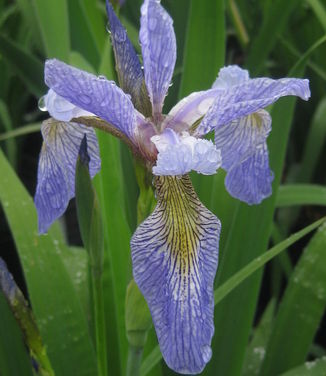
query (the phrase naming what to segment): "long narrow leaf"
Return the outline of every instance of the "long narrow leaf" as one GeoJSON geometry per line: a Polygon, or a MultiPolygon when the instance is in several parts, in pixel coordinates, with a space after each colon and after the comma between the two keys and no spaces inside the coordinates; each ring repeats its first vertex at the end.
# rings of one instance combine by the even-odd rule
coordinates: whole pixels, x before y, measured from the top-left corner
{"type": "Polygon", "coordinates": [[[275,320],[271,337],[266,350],[266,356],[261,371],[261,376],[270,376],[281,373],[304,362],[309,349],[319,325],[326,306],[326,228],[324,224],[313,237],[292,274],[291,279],[283,297],[279,311],[275,320]]]}
{"type": "Polygon", "coordinates": [[[58,238],[53,235],[51,230],[47,236],[38,236],[36,212],[32,200],[6,160],[2,152],[0,150],[0,169],[2,173],[2,180],[0,186],[0,199],[15,242],[22,266],[33,310],[44,342],[47,347],[48,354],[56,374],[70,376],[74,374],[89,376],[96,374],[96,367],[94,349],[91,343],[86,321],[76,294],[70,279],[61,259],[61,253],[65,251],[65,247],[58,238]]]}
{"type": "Polygon", "coordinates": [[[308,184],[290,184],[286,185],[280,186],[277,194],[276,205],[278,207],[282,207],[300,205],[315,205],[326,206],[326,189],[324,186],[308,184]]]}

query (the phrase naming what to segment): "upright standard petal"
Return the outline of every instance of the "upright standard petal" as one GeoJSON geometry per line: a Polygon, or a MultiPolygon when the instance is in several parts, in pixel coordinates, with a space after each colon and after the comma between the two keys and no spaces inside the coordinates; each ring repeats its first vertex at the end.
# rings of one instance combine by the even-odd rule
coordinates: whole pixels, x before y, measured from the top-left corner
{"type": "Polygon", "coordinates": [[[149,305],[161,350],[164,358],[169,367],[180,373],[189,374],[201,372],[211,357],[212,352],[210,346],[214,331],[213,320],[214,303],[213,292],[213,284],[218,262],[218,248],[220,229],[220,221],[202,205],[195,193],[188,176],[180,177],[157,177],[155,181],[158,201],[154,212],[137,229],[131,240],[131,246],[134,278],[149,305]]]}
{"type": "Polygon", "coordinates": [[[57,121],[52,118],[42,123],[42,134],[44,140],[39,160],[37,186],[35,197],[35,204],[38,212],[39,230],[40,233],[45,233],[51,224],[64,213],[68,205],[69,201],[75,194],[75,168],[80,145],[85,134],[87,138],[88,152],[90,159],[90,173],[92,177],[100,170],[101,161],[100,163],[98,144],[94,130],[83,125],[75,123],[66,123],[57,121]]]}
{"type": "Polygon", "coordinates": [[[149,100],[147,89],[145,85],[144,77],[140,62],[135,50],[125,30],[120,21],[114,12],[113,8],[109,1],[110,0],[106,0],[106,6],[110,29],[112,44],[115,56],[116,66],[120,86],[124,91],[126,93],[131,95],[132,101],[135,106],[139,111],[147,116],[151,116],[151,104],[149,100]]]}
{"type": "Polygon", "coordinates": [[[266,78],[257,78],[244,81],[237,85],[232,86],[225,90],[218,93],[213,104],[208,111],[206,115],[198,127],[196,132],[197,136],[206,134],[212,130],[229,123],[235,119],[251,114],[273,103],[283,96],[294,95],[306,100],[310,98],[309,81],[305,79],[286,78],[275,80],[266,78]]]}
{"type": "Polygon", "coordinates": [[[217,94],[222,89],[210,89],[206,91],[195,92],[184,98],[180,101],[172,108],[162,124],[163,129],[167,128],[171,128],[175,130],[187,130],[199,120],[204,117],[207,112],[212,104],[213,104],[217,94]]]}
{"type": "Polygon", "coordinates": [[[135,118],[135,110],[130,98],[112,81],[108,81],[104,76],[97,77],[84,71],[77,69],[55,59],[46,60],[45,69],[45,81],[49,88],[53,89],[56,93],[64,98],[71,103],[80,108],[90,112],[109,122],[133,141],[134,133],[136,125],[135,118]]]}
{"type": "Polygon", "coordinates": [[[141,44],[143,59],[145,79],[146,84],[153,107],[153,112],[154,118],[159,117],[162,112],[163,103],[173,74],[176,58],[176,40],[173,27],[173,20],[161,5],[159,0],[145,0],[141,8],[141,25],[139,38],[141,44]]]}

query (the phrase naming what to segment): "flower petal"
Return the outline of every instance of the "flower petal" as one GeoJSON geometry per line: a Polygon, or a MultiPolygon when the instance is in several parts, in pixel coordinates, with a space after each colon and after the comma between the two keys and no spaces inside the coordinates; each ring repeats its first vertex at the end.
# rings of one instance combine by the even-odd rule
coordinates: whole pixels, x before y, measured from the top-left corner
{"type": "Polygon", "coordinates": [[[163,356],[168,366],[180,373],[200,373],[211,358],[211,339],[214,333],[213,318],[214,305],[213,290],[213,284],[218,262],[218,248],[220,229],[220,221],[202,205],[195,193],[188,176],[180,178],[173,177],[156,177],[156,184],[158,203],[153,213],[138,228],[132,238],[131,245],[134,278],[145,298],[149,306],[163,356]]]}
{"type": "Polygon", "coordinates": [[[55,59],[46,60],[45,69],[45,83],[58,94],[76,106],[92,113],[109,122],[125,134],[132,140],[134,136],[135,124],[135,110],[130,99],[121,89],[117,87],[113,81],[109,81],[104,77],[97,77],[84,71],[77,69],[55,59]]]}
{"type": "Polygon", "coordinates": [[[232,196],[250,204],[259,204],[262,200],[271,195],[272,191],[271,183],[272,183],[274,177],[269,167],[269,162],[267,144],[265,143],[259,146],[254,154],[241,163],[232,167],[228,172],[225,180],[225,184],[228,191],[232,196]]]}
{"type": "Polygon", "coordinates": [[[67,122],[74,118],[85,116],[95,116],[95,115],[78,107],[77,107],[59,95],[55,93],[51,88],[48,92],[43,98],[46,109],[49,113],[51,117],[55,118],[57,120],[67,122]]]}
{"type": "Polygon", "coordinates": [[[206,175],[215,174],[217,170],[221,165],[221,155],[220,151],[216,149],[215,145],[211,141],[198,139],[189,135],[187,132],[183,132],[180,138],[171,128],[166,128],[162,134],[153,136],[151,140],[155,145],[159,153],[158,154],[156,164],[153,168],[153,175],[170,176],[183,175],[193,170],[206,175]]]}
{"type": "Polygon", "coordinates": [[[112,44],[115,56],[116,68],[118,75],[120,87],[125,91],[123,92],[130,94],[135,107],[142,113],[148,116],[151,116],[151,106],[144,80],[144,77],[140,62],[135,50],[128,36],[126,31],[117,17],[109,0],[106,0],[106,8],[110,27],[112,44]]]}
{"type": "Polygon", "coordinates": [[[141,8],[141,25],[139,38],[141,44],[144,68],[145,80],[148,91],[153,107],[153,115],[159,116],[162,112],[163,102],[168,90],[169,85],[172,77],[176,59],[176,40],[173,27],[173,20],[161,5],[159,0],[145,0],[141,8]]]}
{"type": "Polygon", "coordinates": [[[220,89],[210,89],[206,91],[195,92],[184,98],[175,105],[170,111],[168,115],[163,122],[162,127],[163,129],[168,128],[172,128],[179,131],[180,125],[184,125],[182,130],[188,130],[190,126],[205,115],[212,104],[213,104],[217,94],[220,92],[220,89]]]}
{"type": "Polygon", "coordinates": [[[239,164],[250,156],[254,154],[258,146],[265,143],[267,137],[271,130],[271,118],[268,112],[264,110],[260,110],[253,114],[236,119],[229,123],[216,128],[215,133],[215,144],[217,148],[221,150],[222,160],[222,167],[227,171],[235,165],[239,164]]]}
{"type": "Polygon", "coordinates": [[[235,119],[255,112],[273,103],[281,97],[289,95],[298,96],[304,100],[308,100],[310,96],[309,83],[308,79],[282,78],[284,79],[274,80],[267,78],[258,78],[245,81],[238,85],[234,85],[216,95],[215,101],[198,127],[196,132],[197,136],[206,134],[212,130],[230,122],[235,119]]]}
{"type": "Polygon", "coordinates": [[[98,144],[94,130],[83,125],[75,123],[66,123],[57,121],[52,118],[42,123],[42,133],[44,141],[40,155],[38,170],[38,177],[35,200],[39,221],[39,232],[44,233],[53,222],[64,213],[70,200],[75,194],[75,167],[81,141],[86,134],[87,140],[88,153],[90,157],[90,174],[92,178],[100,169],[100,163],[98,144]]]}

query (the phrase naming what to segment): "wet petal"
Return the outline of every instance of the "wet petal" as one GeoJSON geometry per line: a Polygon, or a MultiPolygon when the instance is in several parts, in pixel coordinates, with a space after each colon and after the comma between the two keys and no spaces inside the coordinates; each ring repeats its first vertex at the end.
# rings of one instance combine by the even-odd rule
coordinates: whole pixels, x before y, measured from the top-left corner
{"type": "Polygon", "coordinates": [[[167,128],[162,134],[153,136],[151,140],[155,145],[159,153],[158,154],[156,164],[153,168],[153,174],[157,175],[170,176],[183,175],[193,170],[206,175],[215,174],[217,170],[221,165],[221,156],[220,152],[211,141],[198,139],[191,136],[185,131],[180,137],[170,128],[167,128]]]}
{"type": "Polygon", "coordinates": [[[112,44],[115,56],[116,68],[118,75],[120,87],[125,91],[123,92],[130,94],[135,107],[141,112],[149,116],[151,115],[151,105],[149,101],[148,93],[145,85],[143,73],[139,59],[126,31],[117,17],[109,0],[106,0],[106,8],[110,27],[112,44]]]}
{"type": "Polygon", "coordinates": [[[59,95],[55,93],[51,88],[44,97],[44,102],[46,109],[49,113],[51,117],[55,118],[57,120],[67,122],[74,118],[85,116],[95,116],[95,115],[76,106],[69,102],[65,99],[59,95]]]}
{"type": "Polygon", "coordinates": [[[211,339],[214,333],[213,318],[214,305],[213,290],[213,284],[218,262],[218,248],[220,229],[220,221],[202,205],[195,193],[188,176],[184,176],[180,179],[173,177],[157,177],[156,184],[158,203],[153,213],[138,228],[132,238],[131,245],[134,278],[145,298],[149,306],[163,356],[169,367],[180,373],[200,373],[211,358],[211,339]]]}
{"type": "Polygon", "coordinates": [[[228,172],[225,180],[225,184],[228,191],[232,196],[250,204],[259,204],[262,200],[271,195],[272,191],[271,183],[272,183],[274,177],[269,167],[269,162],[267,144],[265,143],[259,146],[254,154],[241,163],[232,167],[228,172]]]}
{"type": "Polygon", "coordinates": [[[45,69],[45,81],[49,88],[53,89],[56,93],[64,98],[71,103],[80,108],[90,112],[109,122],[125,134],[131,139],[134,139],[135,121],[135,110],[130,98],[112,81],[108,81],[105,77],[97,77],[84,71],[77,69],[55,59],[46,60],[45,69]]]}
{"type": "Polygon", "coordinates": [[[161,128],[169,128],[178,129],[182,123],[183,127],[183,130],[186,130],[198,120],[204,116],[214,101],[218,92],[220,92],[220,89],[210,89],[210,90],[198,92],[195,92],[184,98],[180,101],[173,107],[164,121],[161,128]]]}
{"type": "Polygon", "coordinates": [[[153,107],[153,115],[160,115],[162,112],[162,107],[172,76],[176,59],[176,40],[173,27],[173,20],[161,5],[159,0],[145,0],[141,8],[141,25],[139,38],[141,44],[143,59],[145,79],[146,84],[153,107]]]}
{"type": "Polygon", "coordinates": [[[241,163],[244,160],[255,153],[257,147],[264,143],[271,130],[271,118],[268,112],[264,110],[260,110],[250,115],[233,120],[232,122],[218,127],[215,131],[215,144],[217,148],[221,150],[222,160],[222,167],[228,171],[233,165],[241,163]]]}
{"type": "Polygon", "coordinates": [[[199,136],[206,134],[212,130],[230,122],[235,119],[251,114],[273,103],[283,96],[294,95],[306,100],[310,98],[309,81],[306,79],[287,78],[276,80],[265,78],[258,78],[245,81],[238,85],[232,86],[218,94],[213,104],[204,118],[198,127],[196,132],[199,136]]]}
{"type": "Polygon", "coordinates": [[[64,213],[70,200],[75,194],[75,167],[81,141],[85,134],[87,138],[88,152],[90,159],[90,174],[92,178],[100,169],[100,163],[98,144],[94,130],[83,125],[75,123],[66,123],[57,121],[52,118],[42,123],[42,133],[44,141],[40,155],[38,171],[38,176],[35,200],[39,221],[39,232],[44,233],[53,222],[64,213]]]}

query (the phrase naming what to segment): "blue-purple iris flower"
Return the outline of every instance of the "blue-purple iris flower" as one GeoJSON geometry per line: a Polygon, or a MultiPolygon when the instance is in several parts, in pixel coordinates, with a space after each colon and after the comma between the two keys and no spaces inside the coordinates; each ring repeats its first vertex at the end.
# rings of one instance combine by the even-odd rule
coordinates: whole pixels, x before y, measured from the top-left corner
{"type": "Polygon", "coordinates": [[[43,123],[42,132],[44,140],[39,163],[37,188],[35,198],[39,221],[39,232],[44,233],[54,221],[64,213],[69,201],[74,195],[74,180],[76,160],[82,138],[86,133],[90,163],[90,172],[93,177],[100,169],[99,148],[94,130],[75,119],[81,116],[93,119],[93,124],[98,122],[132,146],[133,151],[144,159],[155,176],[158,204],[151,216],[138,227],[131,241],[131,248],[134,278],[146,299],[151,312],[163,357],[171,368],[181,373],[200,373],[211,357],[210,343],[214,332],[213,319],[213,284],[218,261],[219,220],[200,203],[186,175],[192,170],[205,174],[214,174],[220,166],[227,172],[225,183],[227,190],[232,196],[250,204],[257,204],[270,195],[273,175],[270,170],[266,140],[271,129],[271,116],[263,109],[283,96],[296,95],[307,101],[310,95],[308,80],[288,78],[274,80],[267,78],[250,79],[247,71],[235,66],[222,68],[210,90],[193,93],[179,102],[167,115],[162,114],[163,103],[170,84],[176,59],[176,41],[172,20],[158,0],[145,0],[141,8],[141,25],[139,38],[143,57],[143,68],[126,32],[107,1],[107,10],[120,87],[102,76],[95,76],[54,59],[45,63],[45,81],[50,90],[43,100],[52,118],[43,123]],[[215,131],[215,144],[202,138],[211,131],[215,131]]]}

